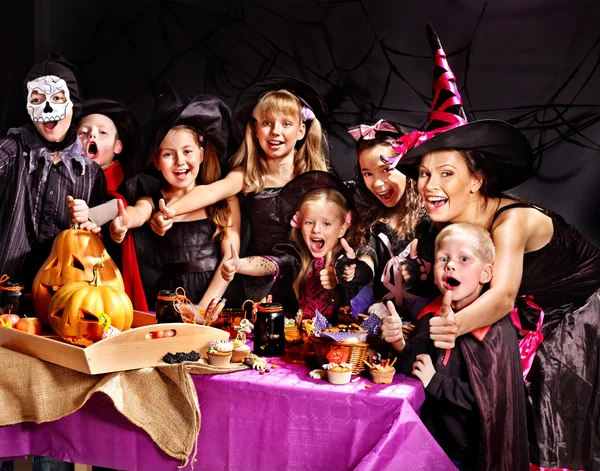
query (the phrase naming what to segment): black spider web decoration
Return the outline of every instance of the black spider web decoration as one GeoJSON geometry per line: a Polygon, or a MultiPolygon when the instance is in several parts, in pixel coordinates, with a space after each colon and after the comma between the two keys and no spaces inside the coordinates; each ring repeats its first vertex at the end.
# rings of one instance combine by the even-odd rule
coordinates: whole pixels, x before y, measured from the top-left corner
{"type": "MultiPolygon", "coordinates": [[[[429,73],[431,69],[431,55],[427,49],[423,22],[422,31],[413,43],[419,47],[399,48],[380,34],[381,15],[374,15],[373,2],[362,0],[289,0],[285,2],[238,0],[216,2],[198,1],[152,1],[139,4],[110,1],[85,45],[86,57],[81,63],[87,95],[112,96],[127,102],[136,110],[143,124],[147,120],[158,84],[168,79],[182,95],[213,93],[231,105],[239,92],[262,76],[270,74],[290,75],[307,81],[323,94],[331,113],[327,128],[332,143],[332,161],[335,166],[353,161],[354,143],[346,132],[348,127],[362,123],[371,123],[382,117],[392,119],[408,127],[421,127],[425,122],[431,101],[430,84],[414,77],[414,69],[429,73]],[[340,43],[338,18],[352,16],[360,27],[360,46],[350,54],[340,43]],[[109,64],[116,58],[127,66],[124,75],[110,78],[110,69],[102,71],[102,64],[109,64]],[[377,69],[379,84],[366,83],[360,80],[370,68],[377,69]],[[395,96],[400,88],[407,106],[399,105],[395,96]],[[406,67],[409,60],[414,67],[406,67]]],[[[456,74],[466,110],[471,118],[500,116],[527,134],[538,158],[537,178],[543,181],[563,181],[574,176],[580,169],[571,170],[551,179],[540,170],[548,152],[560,145],[574,146],[573,152],[583,149],[600,150],[600,143],[583,133],[597,125],[600,118],[600,103],[583,103],[581,98],[598,79],[598,67],[600,63],[600,34],[591,44],[581,46],[584,51],[578,63],[554,90],[546,93],[547,98],[528,105],[478,108],[469,92],[472,82],[472,72],[479,66],[473,50],[497,1],[487,0],[479,9],[468,27],[468,41],[463,46],[446,51],[456,74]]]]}

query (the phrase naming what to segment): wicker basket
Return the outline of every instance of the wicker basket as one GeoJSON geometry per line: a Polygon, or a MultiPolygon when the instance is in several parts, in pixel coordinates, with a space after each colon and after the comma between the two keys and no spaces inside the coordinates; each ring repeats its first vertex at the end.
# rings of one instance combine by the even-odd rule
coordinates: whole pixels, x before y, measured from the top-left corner
{"type": "Polygon", "coordinates": [[[337,342],[328,338],[311,336],[309,340],[310,346],[310,352],[314,354],[318,363],[321,365],[328,363],[326,356],[329,351],[333,349],[340,349],[348,351],[348,356],[347,363],[351,363],[353,374],[359,374],[365,370],[364,360],[374,353],[380,353],[383,358],[388,358],[390,351],[390,345],[384,341],[378,336],[369,336],[365,342],[357,342],[351,343],[337,342]]]}

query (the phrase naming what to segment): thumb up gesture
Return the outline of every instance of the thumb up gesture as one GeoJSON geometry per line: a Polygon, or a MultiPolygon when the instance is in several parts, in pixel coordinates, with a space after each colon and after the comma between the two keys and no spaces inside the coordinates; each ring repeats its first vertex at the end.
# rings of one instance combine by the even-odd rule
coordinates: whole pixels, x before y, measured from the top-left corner
{"type": "Polygon", "coordinates": [[[443,349],[454,348],[456,339],[458,335],[458,327],[455,314],[451,306],[452,300],[452,291],[448,291],[443,295],[442,305],[439,316],[431,318],[429,322],[430,326],[430,337],[434,342],[435,347],[443,349]]]}
{"type": "Polygon", "coordinates": [[[222,264],[221,269],[221,275],[223,279],[227,282],[231,282],[233,279],[235,274],[239,269],[240,263],[240,259],[236,250],[232,243],[230,247],[231,253],[230,258],[222,264]]]}
{"type": "Polygon", "coordinates": [[[175,210],[168,207],[162,197],[159,201],[159,211],[153,214],[150,221],[150,226],[153,231],[158,235],[162,236],[172,227],[176,213],[175,210]]]}
{"type": "MultiPolygon", "coordinates": [[[[347,262],[344,266],[342,278],[347,282],[350,282],[354,279],[356,271],[356,263],[349,263],[347,262]]],[[[354,250],[348,243],[345,238],[341,238],[340,241],[342,247],[349,262],[356,261],[356,254],[354,250]]]]}
{"type": "Polygon", "coordinates": [[[118,213],[111,223],[109,230],[112,239],[117,243],[121,243],[125,237],[127,233],[129,222],[129,216],[125,209],[122,201],[118,199],[117,203],[118,213]]]}
{"type": "Polygon", "coordinates": [[[325,290],[330,290],[334,289],[337,284],[337,281],[335,275],[335,269],[333,261],[333,256],[331,251],[326,254],[325,264],[324,268],[319,272],[320,280],[322,285],[325,290]]]}
{"type": "Polygon", "coordinates": [[[385,341],[392,344],[392,346],[396,351],[400,352],[404,350],[406,344],[402,330],[402,321],[392,301],[387,301],[387,308],[390,313],[388,317],[384,318],[382,323],[381,330],[382,335],[385,341]]]}

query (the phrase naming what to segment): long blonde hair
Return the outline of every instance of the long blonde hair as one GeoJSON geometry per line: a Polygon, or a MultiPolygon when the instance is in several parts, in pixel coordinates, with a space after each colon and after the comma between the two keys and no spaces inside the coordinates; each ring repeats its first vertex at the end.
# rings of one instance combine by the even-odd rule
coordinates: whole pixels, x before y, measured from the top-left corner
{"type": "MultiPolygon", "coordinates": [[[[274,90],[266,93],[260,98],[254,109],[254,117],[251,117],[246,125],[244,139],[238,151],[232,156],[231,163],[232,167],[243,165],[245,169],[243,186],[246,193],[263,191],[265,185],[267,170],[263,151],[259,144],[255,134],[255,124],[258,120],[270,115],[281,116],[302,122],[302,104],[297,96],[286,90],[274,90]]],[[[328,171],[328,163],[325,150],[329,146],[320,122],[316,117],[310,121],[305,123],[307,127],[306,134],[294,157],[294,177],[311,170],[328,171]]]]}
{"type": "MultiPolygon", "coordinates": [[[[204,148],[204,157],[199,169],[198,175],[195,183],[203,185],[209,184],[221,179],[221,171],[219,158],[215,148],[198,130],[191,126],[185,125],[176,125],[169,130],[169,132],[186,131],[190,132],[200,148],[204,148]]],[[[222,239],[228,226],[229,217],[231,212],[227,201],[225,200],[216,203],[210,206],[206,207],[207,217],[215,226],[215,231],[212,237],[214,239],[218,236],[222,239]]],[[[160,154],[160,145],[154,158],[157,159],[160,154]]],[[[167,181],[161,176],[164,184],[167,181]]]]}
{"type": "MultiPolygon", "coordinates": [[[[343,224],[350,210],[348,202],[341,193],[334,189],[326,188],[324,189],[317,189],[310,192],[304,197],[299,211],[301,215],[300,220],[302,220],[302,215],[303,209],[307,204],[330,203],[335,205],[339,221],[343,224]]],[[[293,290],[298,300],[300,299],[306,285],[307,280],[313,268],[313,257],[305,243],[300,228],[292,228],[290,236],[291,240],[296,243],[300,250],[301,258],[301,269],[293,284],[293,290]]],[[[332,252],[333,259],[336,260],[342,249],[338,242],[332,252]]],[[[350,232],[347,230],[346,238],[352,246],[352,237],[349,237],[350,232]]]]}

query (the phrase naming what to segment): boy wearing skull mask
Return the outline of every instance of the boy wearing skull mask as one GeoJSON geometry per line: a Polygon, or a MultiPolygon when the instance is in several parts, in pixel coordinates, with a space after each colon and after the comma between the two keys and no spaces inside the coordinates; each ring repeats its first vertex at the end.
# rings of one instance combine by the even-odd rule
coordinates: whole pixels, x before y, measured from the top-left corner
{"type": "MultiPolygon", "coordinates": [[[[78,86],[71,63],[53,53],[48,60],[36,64],[29,72],[24,83],[27,110],[32,122],[21,127],[10,129],[6,137],[0,139],[0,193],[3,197],[0,208],[0,274],[7,274],[14,280],[24,284],[26,292],[30,291],[32,281],[38,269],[49,254],[54,237],[61,231],[68,228],[71,223],[66,201],[68,195],[85,200],[91,205],[100,204],[106,191],[106,182],[102,168],[84,154],[80,141],[77,137],[75,122],[81,110],[81,101],[78,94],[78,86]]],[[[71,463],[56,461],[49,457],[34,456],[33,471],[65,471],[74,469],[71,463]]],[[[1,471],[14,469],[14,462],[5,461],[0,464],[1,471]]]]}
{"type": "Polygon", "coordinates": [[[31,290],[31,283],[38,269],[49,254],[54,237],[61,231],[71,226],[66,201],[68,195],[87,201],[91,206],[101,202],[106,191],[106,181],[101,168],[86,156],[77,137],[75,124],[81,109],[78,86],[71,63],[53,53],[49,59],[35,65],[25,78],[24,87],[27,111],[33,122],[21,127],[10,129],[6,137],[0,140],[0,193],[3,197],[0,207],[0,272],[24,284],[26,292],[31,290]]]}

